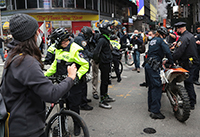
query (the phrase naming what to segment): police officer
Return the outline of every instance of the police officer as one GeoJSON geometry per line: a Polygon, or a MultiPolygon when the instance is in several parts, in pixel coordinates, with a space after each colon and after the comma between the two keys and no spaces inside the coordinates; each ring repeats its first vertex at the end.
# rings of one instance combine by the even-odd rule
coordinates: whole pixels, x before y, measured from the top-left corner
{"type": "Polygon", "coordinates": [[[110,38],[110,42],[113,48],[112,52],[113,58],[113,62],[115,71],[117,78],[117,82],[120,82],[121,80],[121,76],[119,70],[119,62],[121,58],[120,50],[121,46],[118,41],[118,37],[115,35],[111,35],[110,38]]]}
{"type": "MultiPolygon", "coordinates": [[[[198,53],[198,58],[200,58],[200,26],[198,27],[197,28],[197,34],[194,36],[196,40],[197,49],[198,53]]],[[[200,85],[199,80],[198,82],[199,78],[199,72],[200,68],[198,64],[195,70],[193,80],[194,80],[194,84],[196,85],[200,85]]]]}
{"type": "Polygon", "coordinates": [[[107,102],[112,102],[116,100],[108,95],[108,87],[109,77],[109,73],[111,69],[112,55],[110,43],[110,39],[109,36],[112,32],[111,28],[112,24],[108,21],[106,20],[102,20],[98,25],[99,29],[101,33],[100,37],[97,43],[96,47],[94,51],[94,60],[97,62],[99,62],[99,68],[101,72],[101,79],[100,92],[101,98],[99,104],[99,106],[103,108],[110,109],[112,108],[111,105],[107,104],[107,102]]]}
{"type": "MultiPolygon", "coordinates": [[[[85,57],[84,58],[89,62],[90,62],[90,58],[94,57],[93,56],[88,50],[89,50],[89,44],[88,46],[89,41],[91,38],[93,34],[91,28],[87,26],[84,26],[81,30],[81,31],[78,35],[74,40],[74,42],[81,46],[81,47],[85,49],[84,50],[83,52],[85,57]]],[[[82,87],[82,101],[81,106],[80,106],[82,110],[91,110],[94,108],[90,106],[86,103],[91,102],[91,99],[87,99],[87,82],[85,81],[81,84],[83,84],[82,87]]],[[[86,77],[86,75],[83,76],[86,77]]]]}
{"type": "MultiPolygon", "coordinates": [[[[49,68],[45,74],[45,76],[49,77],[50,76],[54,74],[62,80],[62,78],[65,78],[67,74],[67,66],[72,63],[75,63],[78,71],[77,70],[77,75],[74,81],[74,86],[70,89],[70,93],[68,97],[67,98],[70,111],[71,110],[79,114],[80,114],[80,107],[82,96],[82,77],[89,69],[89,65],[88,61],[84,59],[84,54],[82,53],[83,49],[83,48],[74,42],[72,44],[70,41],[68,31],[63,28],[59,28],[55,30],[57,34],[57,37],[55,41],[56,44],[55,45],[56,49],[55,54],[55,59],[53,63],[50,68],[49,68]]],[[[78,136],[80,133],[80,127],[75,120],[74,131],[75,136],[78,136]]]]}
{"type": "Polygon", "coordinates": [[[198,55],[197,50],[196,41],[194,37],[191,33],[186,30],[186,23],[184,22],[179,22],[174,25],[176,28],[177,26],[177,34],[181,36],[178,41],[177,44],[177,49],[174,51],[173,56],[173,60],[176,61],[178,60],[178,63],[185,69],[189,71],[189,78],[184,81],[184,84],[189,96],[190,100],[191,109],[193,110],[195,108],[196,100],[196,94],[194,89],[193,82],[194,71],[198,62],[198,55]]]}
{"type": "Polygon", "coordinates": [[[153,119],[163,119],[166,117],[160,112],[161,104],[162,86],[161,79],[159,73],[159,68],[165,55],[168,59],[170,64],[173,64],[173,59],[170,51],[168,45],[164,42],[163,38],[164,38],[168,35],[167,30],[165,27],[161,26],[161,27],[157,29],[157,31],[155,35],[155,37],[153,37],[149,43],[149,49],[147,53],[148,54],[145,66],[145,75],[148,88],[148,111],[150,111],[151,112],[150,117],[153,119]]]}

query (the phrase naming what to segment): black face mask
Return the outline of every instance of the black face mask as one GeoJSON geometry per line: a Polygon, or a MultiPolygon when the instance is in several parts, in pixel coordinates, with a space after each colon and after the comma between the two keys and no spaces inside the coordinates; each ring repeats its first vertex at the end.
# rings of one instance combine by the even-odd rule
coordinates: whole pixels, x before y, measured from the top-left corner
{"type": "Polygon", "coordinates": [[[179,35],[183,34],[181,32],[177,32],[178,36],[179,35]]]}

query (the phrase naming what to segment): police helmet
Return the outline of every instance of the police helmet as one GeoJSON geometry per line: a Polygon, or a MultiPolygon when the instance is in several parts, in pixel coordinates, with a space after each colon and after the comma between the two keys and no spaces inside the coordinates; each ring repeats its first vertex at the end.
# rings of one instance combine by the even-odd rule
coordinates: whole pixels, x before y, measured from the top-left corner
{"type": "Polygon", "coordinates": [[[88,26],[84,26],[81,30],[81,31],[84,35],[86,39],[90,39],[91,36],[92,38],[93,32],[92,34],[92,29],[89,27],[88,26]]]}
{"type": "Polygon", "coordinates": [[[112,28],[114,24],[113,22],[109,22],[108,20],[102,20],[99,24],[99,26],[98,26],[101,33],[104,34],[108,35],[112,33],[113,32],[112,28]]]}
{"type": "Polygon", "coordinates": [[[110,40],[114,40],[119,38],[115,35],[111,35],[110,38],[110,40]]]}
{"type": "Polygon", "coordinates": [[[64,39],[69,38],[70,35],[66,29],[62,28],[58,28],[54,30],[50,37],[51,39],[55,41],[56,45],[55,43],[55,47],[58,49],[61,49],[62,47],[61,48],[61,43],[64,39]]]}
{"type": "Polygon", "coordinates": [[[162,26],[158,28],[157,30],[158,34],[159,32],[162,36],[163,34],[167,36],[168,34],[167,28],[166,28],[162,26]]]}

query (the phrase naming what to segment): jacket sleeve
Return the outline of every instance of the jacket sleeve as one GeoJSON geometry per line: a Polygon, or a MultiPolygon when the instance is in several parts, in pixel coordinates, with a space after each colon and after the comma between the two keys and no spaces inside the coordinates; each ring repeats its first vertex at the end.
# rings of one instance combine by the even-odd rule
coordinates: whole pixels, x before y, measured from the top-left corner
{"type": "Polygon", "coordinates": [[[93,56],[94,60],[98,60],[99,58],[100,53],[102,48],[102,46],[104,43],[104,41],[100,39],[103,39],[101,38],[100,38],[97,44],[95,49],[94,50],[93,55],[94,53],[94,58],[93,56]]]}
{"type": "Polygon", "coordinates": [[[80,65],[80,67],[77,72],[77,74],[80,80],[81,78],[84,74],[88,72],[89,68],[89,62],[86,60],[81,56],[82,52],[80,51],[81,52],[77,51],[74,56],[74,62],[80,65]]]}
{"type": "Polygon", "coordinates": [[[168,59],[170,64],[171,64],[175,63],[173,61],[172,55],[169,48],[167,44],[162,40],[161,42],[161,46],[164,53],[168,59]]]}
{"type": "Polygon", "coordinates": [[[44,75],[48,77],[51,76],[56,73],[57,60],[55,59],[51,66],[50,67],[47,71],[47,73],[46,71],[44,75]]]}
{"type": "Polygon", "coordinates": [[[135,40],[139,43],[137,44],[140,44],[140,46],[143,42],[143,37],[141,36],[139,37],[137,37],[139,38],[135,40]]]}
{"type": "Polygon", "coordinates": [[[173,55],[173,59],[174,61],[179,60],[184,53],[187,47],[187,38],[183,39],[181,37],[181,40],[177,43],[178,47],[174,52],[173,55]]]}
{"type": "Polygon", "coordinates": [[[30,59],[24,59],[24,61],[19,65],[21,66],[13,68],[13,72],[14,70],[13,76],[23,85],[25,86],[21,88],[26,88],[31,91],[34,92],[46,102],[54,102],[56,101],[70,90],[73,85],[73,80],[69,77],[68,77],[58,84],[54,84],[46,77],[45,77],[43,72],[38,61],[35,59],[31,57],[28,58],[30,59]]]}

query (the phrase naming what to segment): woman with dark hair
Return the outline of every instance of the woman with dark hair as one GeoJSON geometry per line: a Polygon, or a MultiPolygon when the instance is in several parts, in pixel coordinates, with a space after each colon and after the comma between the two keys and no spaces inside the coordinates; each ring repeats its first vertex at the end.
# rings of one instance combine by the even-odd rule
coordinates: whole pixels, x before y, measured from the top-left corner
{"type": "Polygon", "coordinates": [[[45,118],[45,111],[46,109],[45,102],[54,102],[56,101],[65,94],[66,94],[73,85],[73,81],[76,76],[76,72],[77,68],[74,64],[68,67],[68,77],[58,84],[54,85],[48,78],[44,76],[42,69],[43,65],[41,61],[41,54],[39,48],[41,42],[41,38],[39,34],[37,21],[32,17],[28,15],[24,14],[16,14],[11,17],[10,22],[10,30],[14,40],[8,45],[9,49],[8,58],[5,64],[5,68],[7,71],[3,79],[2,88],[2,94],[4,98],[8,112],[10,113],[9,124],[9,129],[10,137],[40,137],[44,136],[45,118]]]}

